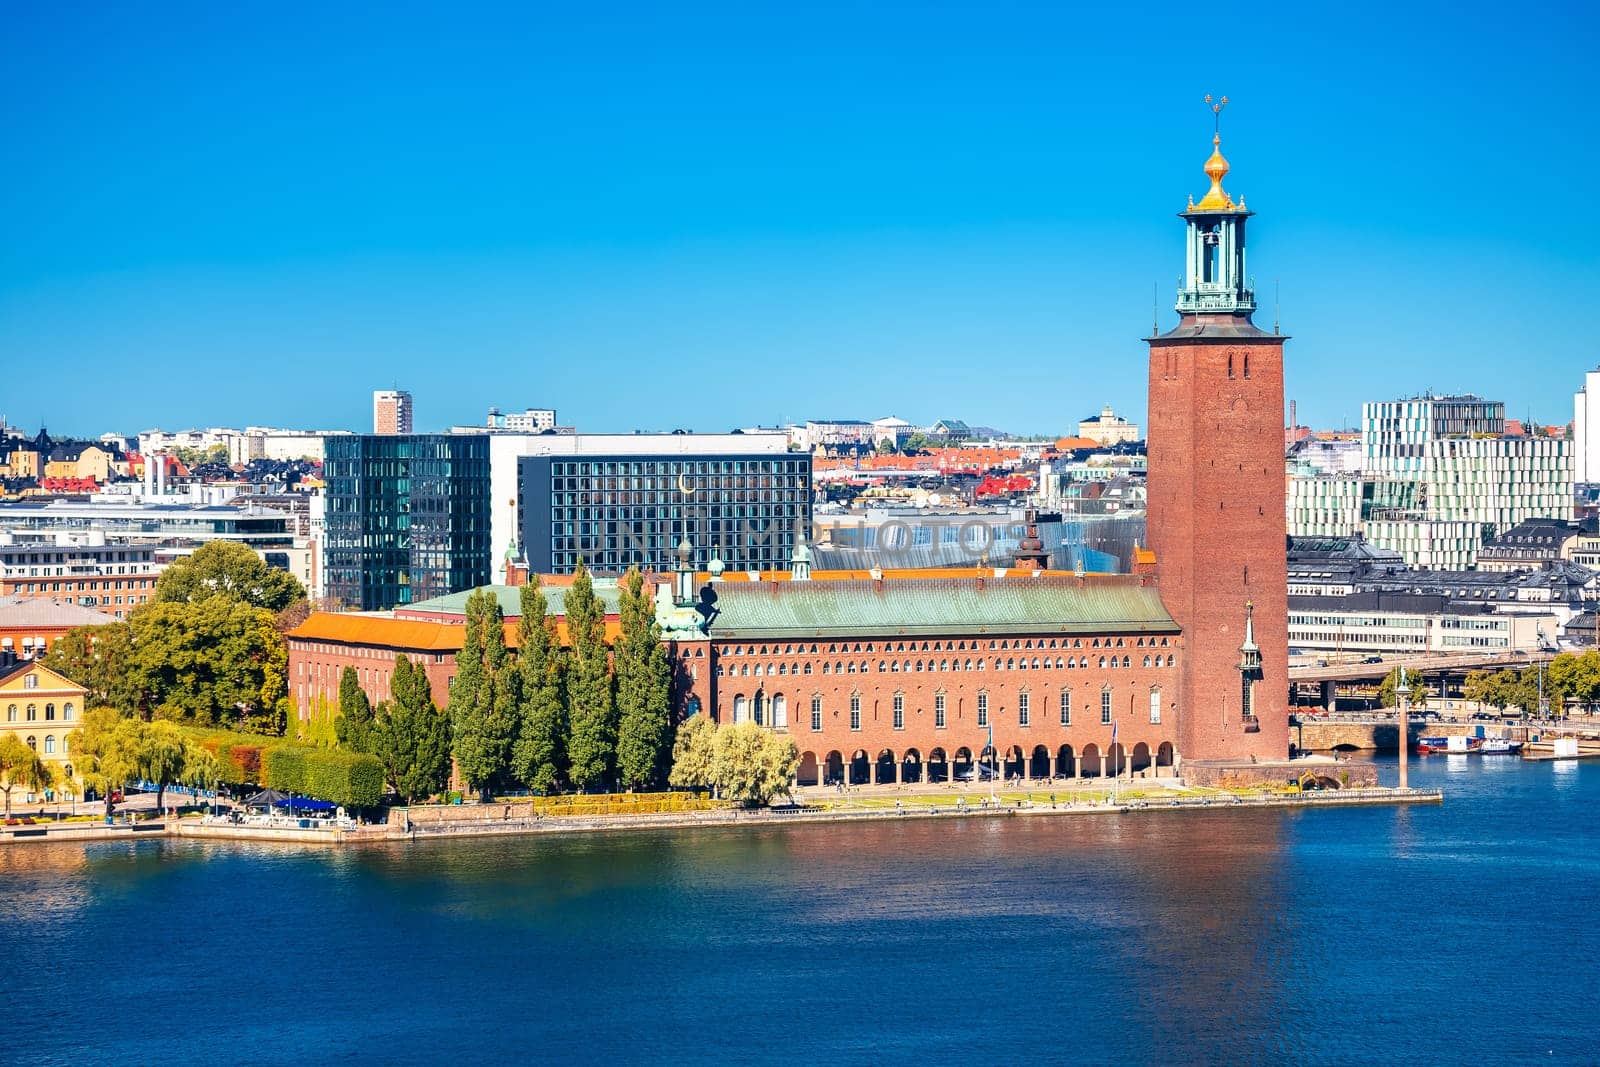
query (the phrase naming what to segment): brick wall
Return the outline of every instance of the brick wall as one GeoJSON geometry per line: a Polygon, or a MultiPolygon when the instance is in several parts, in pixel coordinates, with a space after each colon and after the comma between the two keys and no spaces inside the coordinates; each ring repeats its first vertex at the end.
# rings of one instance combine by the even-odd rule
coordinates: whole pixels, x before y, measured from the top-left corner
{"type": "Polygon", "coordinates": [[[1184,703],[1179,747],[1185,759],[1275,759],[1287,756],[1287,594],[1283,444],[1283,337],[1265,335],[1251,339],[1176,337],[1151,341],[1148,450],[1148,541],[1156,553],[1164,604],[1185,631],[1186,653],[1181,670],[1184,703]],[[1253,692],[1259,732],[1248,732],[1243,717],[1239,664],[1246,602],[1254,602],[1255,637],[1262,650],[1264,676],[1253,692]]]}

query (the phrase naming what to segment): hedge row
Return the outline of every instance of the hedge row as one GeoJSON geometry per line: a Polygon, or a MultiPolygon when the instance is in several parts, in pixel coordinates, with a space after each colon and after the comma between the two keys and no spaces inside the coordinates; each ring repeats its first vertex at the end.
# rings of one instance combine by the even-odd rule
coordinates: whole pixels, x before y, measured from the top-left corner
{"type": "Polygon", "coordinates": [[[380,801],[384,788],[384,777],[381,763],[371,755],[280,743],[262,751],[262,784],[282,792],[303,795],[332,802],[350,808],[375,807],[380,801]]]}

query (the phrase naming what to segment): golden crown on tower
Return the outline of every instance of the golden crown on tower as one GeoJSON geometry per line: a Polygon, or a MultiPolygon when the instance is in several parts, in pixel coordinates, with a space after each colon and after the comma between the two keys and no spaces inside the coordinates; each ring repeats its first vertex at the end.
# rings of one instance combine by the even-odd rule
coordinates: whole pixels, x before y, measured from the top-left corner
{"type": "Polygon", "coordinates": [[[1221,183],[1231,167],[1220,152],[1220,113],[1229,102],[1225,95],[1213,103],[1212,95],[1208,94],[1203,99],[1214,115],[1213,153],[1206,162],[1203,169],[1212,182],[1210,188],[1198,204],[1189,198],[1188,211],[1216,212],[1244,210],[1242,197],[1237,205],[1223,188],[1221,183]]]}

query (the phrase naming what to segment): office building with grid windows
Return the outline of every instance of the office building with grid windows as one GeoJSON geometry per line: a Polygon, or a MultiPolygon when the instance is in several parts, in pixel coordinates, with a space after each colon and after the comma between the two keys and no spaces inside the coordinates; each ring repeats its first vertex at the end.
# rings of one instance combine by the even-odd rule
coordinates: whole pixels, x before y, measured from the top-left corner
{"type": "Polygon", "coordinates": [[[808,454],[781,452],[678,453],[527,455],[518,459],[519,541],[530,568],[536,573],[569,574],[581,559],[598,574],[617,574],[634,565],[663,572],[674,567],[676,546],[686,538],[694,545],[708,547],[729,570],[770,570],[786,568],[798,541],[810,529],[813,462],[808,454]]]}
{"type": "Polygon", "coordinates": [[[489,447],[483,435],[432,435],[355,435],[328,439],[324,474],[326,482],[325,537],[325,591],[329,599],[358,610],[384,610],[489,583],[489,447]]]}

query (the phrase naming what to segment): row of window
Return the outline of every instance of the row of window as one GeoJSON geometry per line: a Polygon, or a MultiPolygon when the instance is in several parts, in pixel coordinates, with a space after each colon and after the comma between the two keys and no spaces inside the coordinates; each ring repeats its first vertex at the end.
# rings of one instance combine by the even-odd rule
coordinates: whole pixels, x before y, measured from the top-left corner
{"type": "MultiPolygon", "coordinates": [[[[57,755],[57,738],[53,735],[45,735],[42,753],[44,755],[57,755]]],[[[25,738],[25,744],[36,752],[40,751],[37,738],[31,735],[25,738]]],[[[68,735],[64,735],[60,741],[59,752],[63,755],[68,753],[68,735]]],[[[71,774],[70,767],[67,774],[71,774]]]]}
{"type": "MultiPolygon", "coordinates": [[[[1168,637],[1126,638],[1107,638],[1092,638],[1086,646],[1081,638],[989,640],[986,647],[989,651],[1122,648],[1169,647],[1168,637]]],[[[881,649],[883,653],[927,651],[941,652],[980,651],[985,643],[975,639],[970,641],[914,641],[884,642],[881,649]]],[[[723,655],[816,655],[821,653],[820,643],[775,645],[729,645],[718,650],[723,655]]],[[[877,647],[873,641],[865,642],[828,644],[826,654],[874,652],[877,647]]]]}
{"type": "MultiPolygon", "coordinates": [[[[9,723],[21,721],[31,722],[39,721],[39,705],[29,703],[21,710],[17,704],[8,704],[5,720],[9,723]],[[23,716],[20,720],[19,715],[23,716]]],[[[45,703],[43,710],[43,721],[55,721],[57,717],[57,709],[55,703],[45,703]]],[[[66,703],[61,706],[61,721],[73,721],[75,717],[75,710],[72,703],[66,703]]],[[[33,680],[33,676],[29,676],[29,680],[33,680]]]]}
{"type": "MultiPolygon", "coordinates": [[[[902,673],[986,671],[988,661],[980,658],[976,660],[879,661],[877,668],[878,673],[902,673]]],[[[781,662],[776,664],[717,664],[716,675],[730,677],[812,675],[814,666],[809,662],[795,665],[781,662]]],[[[992,670],[1090,669],[1091,664],[1088,656],[1074,657],[1043,657],[994,659],[992,670]]],[[[859,674],[871,673],[870,661],[846,661],[822,664],[820,673],[824,675],[859,674]]],[[[1098,656],[1098,669],[1130,669],[1134,666],[1131,656],[1098,656]]],[[[1175,654],[1147,656],[1142,656],[1142,667],[1175,667],[1175,654]]]]}
{"type": "MultiPolygon", "coordinates": [[[[787,729],[787,703],[784,694],[773,695],[770,700],[760,692],[747,699],[743,694],[733,697],[733,722],[740,723],[749,721],[778,729],[787,729]]],[[[1061,690],[1057,704],[1059,726],[1072,726],[1073,697],[1069,690],[1061,690]]],[[[1031,725],[1032,702],[1030,692],[1017,693],[1017,726],[1025,728],[1031,725]]],[[[816,693],[810,700],[810,730],[819,732],[823,729],[824,697],[816,693]]],[[[940,691],[934,698],[934,724],[936,729],[946,729],[948,721],[947,695],[940,691]]],[[[891,708],[893,729],[905,729],[905,695],[898,692],[893,694],[891,708]]],[[[991,725],[989,694],[981,691],[976,697],[977,726],[983,728],[991,725]]],[[[1162,721],[1161,689],[1151,688],[1148,699],[1149,723],[1159,725],[1162,721]]],[[[860,693],[852,693],[848,705],[850,730],[860,732],[862,701],[860,693]]],[[[1113,692],[1108,688],[1100,693],[1100,723],[1111,726],[1113,719],[1113,692]]]]}

